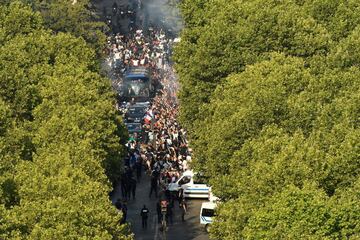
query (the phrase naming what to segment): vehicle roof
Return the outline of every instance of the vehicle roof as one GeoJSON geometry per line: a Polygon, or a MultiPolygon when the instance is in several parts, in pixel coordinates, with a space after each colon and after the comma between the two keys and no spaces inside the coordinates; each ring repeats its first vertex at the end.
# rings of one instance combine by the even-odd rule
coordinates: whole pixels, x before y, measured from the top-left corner
{"type": "Polygon", "coordinates": [[[134,108],[140,108],[145,109],[148,107],[146,105],[140,104],[135,104],[137,103],[134,104],[129,106],[129,109],[134,108]]]}
{"type": "Polygon", "coordinates": [[[137,102],[133,105],[142,106],[146,106],[146,107],[150,105],[150,102],[137,102]]]}
{"type": "Polygon", "coordinates": [[[150,72],[148,68],[144,67],[132,67],[128,69],[125,74],[125,77],[148,77],[150,76],[150,72]]]}
{"type": "Polygon", "coordinates": [[[213,202],[203,202],[201,206],[201,208],[211,209],[215,209],[215,208],[217,204],[213,202]]]}
{"type": "Polygon", "coordinates": [[[128,126],[141,126],[141,123],[125,122],[125,125],[128,126]]]}
{"type": "Polygon", "coordinates": [[[182,173],[184,174],[181,175],[186,176],[193,176],[194,174],[192,170],[188,170],[182,173]]]}

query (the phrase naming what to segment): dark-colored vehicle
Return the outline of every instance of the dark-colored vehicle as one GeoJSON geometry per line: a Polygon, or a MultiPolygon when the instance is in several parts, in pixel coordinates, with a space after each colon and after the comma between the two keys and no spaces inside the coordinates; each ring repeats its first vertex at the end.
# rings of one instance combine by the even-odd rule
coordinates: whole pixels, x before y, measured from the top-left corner
{"type": "Polygon", "coordinates": [[[128,130],[129,134],[133,134],[136,133],[140,134],[142,131],[142,127],[140,123],[125,123],[126,126],[128,130]]]}
{"type": "Polygon", "coordinates": [[[142,105],[134,104],[128,108],[126,113],[125,116],[126,121],[130,123],[134,122],[135,123],[142,123],[142,121],[146,112],[146,106],[142,105]]]}
{"type": "Polygon", "coordinates": [[[145,67],[132,67],[126,71],[124,77],[123,82],[122,89],[120,93],[120,101],[130,101],[141,102],[148,101],[153,96],[154,92],[154,87],[151,79],[151,75],[149,69],[145,67]]]}

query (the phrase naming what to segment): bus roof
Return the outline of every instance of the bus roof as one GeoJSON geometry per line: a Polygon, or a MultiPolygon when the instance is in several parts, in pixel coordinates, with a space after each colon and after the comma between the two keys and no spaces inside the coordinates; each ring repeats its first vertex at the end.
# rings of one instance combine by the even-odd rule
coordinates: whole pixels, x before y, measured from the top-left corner
{"type": "Polygon", "coordinates": [[[129,77],[133,78],[140,77],[148,77],[150,76],[150,72],[148,68],[144,67],[132,67],[128,69],[125,74],[125,77],[129,77]]]}

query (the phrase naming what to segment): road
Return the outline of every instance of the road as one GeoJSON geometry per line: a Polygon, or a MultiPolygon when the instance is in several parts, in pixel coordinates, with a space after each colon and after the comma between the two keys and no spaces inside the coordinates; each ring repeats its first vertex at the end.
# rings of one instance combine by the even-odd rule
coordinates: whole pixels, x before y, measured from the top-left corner
{"type": "MultiPolygon", "coordinates": [[[[196,199],[187,200],[189,210],[185,217],[185,222],[182,222],[180,210],[177,204],[175,202],[174,211],[173,224],[169,226],[168,231],[164,234],[159,230],[159,226],[157,222],[156,205],[157,200],[154,195],[149,199],[150,181],[148,176],[143,174],[141,181],[138,183],[136,193],[136,198],[129,201],[127,205],[128,209],[127,220],[130,224],[136,240],[161,240],[165,239],[174,240],[185,240],[189,239],[198,240],[209,240],[208,236],[204,229],[204,227],[199,224],[199,215],[201,204],[204,200],[196,199]],[[144,204],[147,206],[150,211],[148,222],[148,229],[142,229],[141,222],[140,211],[144,204]]],[[[112,201],[114,202],[121,197],[121,193],[119,187],[115,189],[115,190],[112,196],[112,201]]]]}
{"type": "MultiPolygon", "coordinates": [[[[136,199],[128,201],[128,208],[127,221],[130,225],[132,231],[135,235],[135,240],[156,240],[160,239],[179,240],[208,240],[209,238],[203,227],[200,224],[199,215],[202,202],[207,200],[187,200],[188,206],[188,211],[185,217],[185,222],[182,222],[179,206],[175,204],[174,211],[173,223],[165,234],[159,230],[159,226],[157,222],[156,205],[157,201],[154,196],[150,199],[148,195],[150,190],[150,177],[144,173],[140,183],[138,183],[136,193],[136,199]],[[144,230],[141,226],[141,222],[140,211],[144,204],[149,208],[150,212],[148,223],[148,229],[144,230]]],[[[127,0],[102,0],[104,1],[96,0],[94,4],[100,14],[105,12],[111,16],[112,6],[115,1],[119,5],[126,5],[130,2],[127,0]]],[[[112,16],[112,21],[114,25],[113,31],[121,31],[126,34],[128,27],[129,19],[125,18],[120,20],[120,26],[116,25],[118,16],[112,16]]],[[[111,195],[111,200],[114,202],[121,197],[121,192],[119,187],[116,187],[111,195]]],[[[145,14],[146,13],[138,12],[138,16],[140,16],[144,19],[149,19],[148,22],[158,17],[145,14]]],[[[102,19],[106,20],[106,16],[102,16],[102,19]]],[[[152,5],[153,9],[156,6],[152,5]]],[[[142,1],[146,4],[145,0],[142,1]]]]}

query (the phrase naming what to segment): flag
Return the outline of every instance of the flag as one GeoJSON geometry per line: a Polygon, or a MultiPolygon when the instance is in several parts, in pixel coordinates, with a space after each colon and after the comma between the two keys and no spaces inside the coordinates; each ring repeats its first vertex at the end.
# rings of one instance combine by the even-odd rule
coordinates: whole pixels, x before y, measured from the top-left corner
{"type": "Polygon", "coordinates": [[[144,122],[147,124],[150,124],[152,119],[152,117],[151,116],[147,114],[144,118],[144,122]]]}

